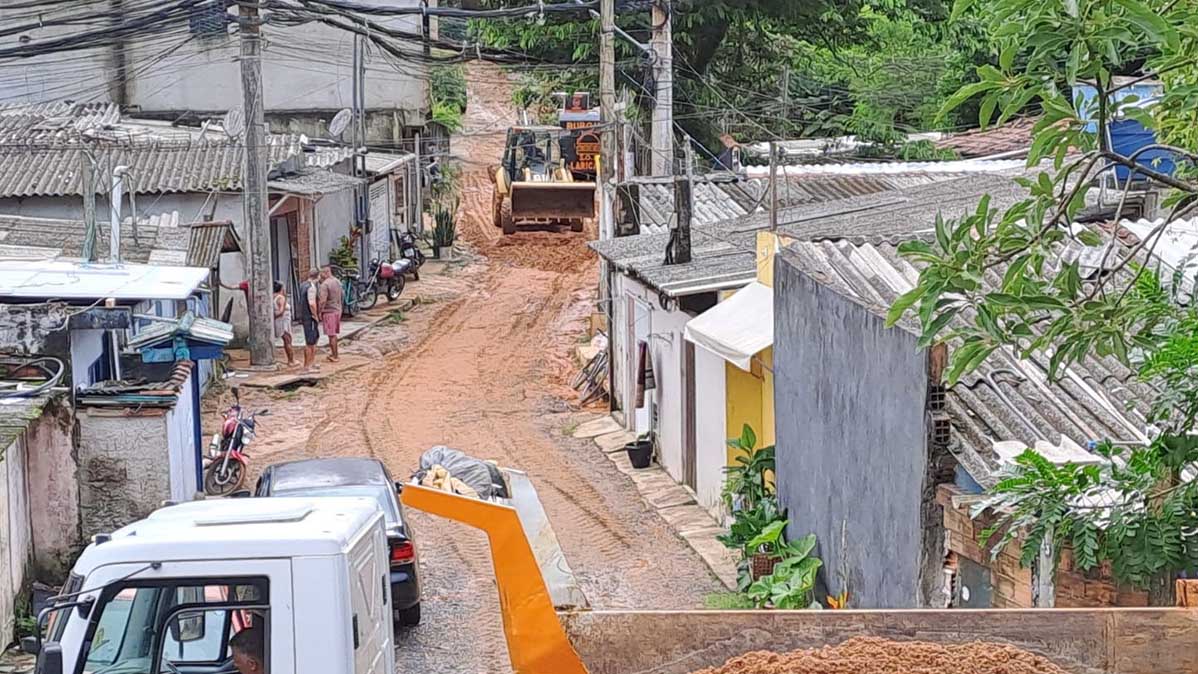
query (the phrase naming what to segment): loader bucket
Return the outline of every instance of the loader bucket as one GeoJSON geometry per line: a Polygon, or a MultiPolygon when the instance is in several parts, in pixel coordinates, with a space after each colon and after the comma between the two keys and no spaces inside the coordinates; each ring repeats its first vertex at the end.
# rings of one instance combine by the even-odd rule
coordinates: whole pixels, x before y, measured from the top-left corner
{"type": "Polygon", "coordinates": [[[596,184],[589,182],[518,182],[511,185],[511,203],[512,217],[516,220],[555,220],[590,219],[596,216],[595,196],[596,184]]]}
{"type": "MultiPolygon", "coordinates": [[[[513,505],[494,503],[412,484],[405,485],[400,495],[404,505],[465,524],[487,534],[499,594],[504,630],[513,670],[518,674],[588,674],[559,621],[537,557],[521,522],[520,509],[545,517],[538,501],[534,507],[529,506],[528,499],[537,499],[525,474],[505,469],[511,490],[513,505]]],[[[541,541],[542,555],[549,546],[550,538],[556,548],[556,540],[546,521],[534,537],[541,541]]],[[[560,548],[554,556],[551,550],[546,559],[555,560],[560,554],[560,548]]]]}

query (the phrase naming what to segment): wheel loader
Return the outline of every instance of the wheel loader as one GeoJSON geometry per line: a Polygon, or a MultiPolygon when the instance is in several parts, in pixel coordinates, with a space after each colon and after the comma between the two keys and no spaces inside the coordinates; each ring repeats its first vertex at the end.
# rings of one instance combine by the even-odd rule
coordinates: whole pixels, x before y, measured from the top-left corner
{"type": "Polygon", "coordinates": [[[895,641],[922,641],[954,646],[979,641],[1008,644],[1045,657],[1067,672],[1079,674],[1178,674],[1198,672],[1198,609],[1172,608],[870,610],[801,610],[717,611],[589,610],[530,482],[523,472],[501,469],[509,478],[512,504],[490,502],[416,485],[405,485],[400,495],[405,506],[457,521],[487,533],[512,670],[517,674],[683,674],[722,665],[730,659],[755,650],[783,652],[836,645],[855,637],[873,636],[895,641]]]}
{"type": "Polygon", "coordinates": [[[508,236],[522,227],[554,228],[568,226],[574,233],[583,231],[586,221],[595,217],[595,182],[576,181],[569,166],[576,154],[574,134],[555,126],[519,126],[508,129],[505,149],[501,164],[493,169],[491,176],[494,184],[493,201],[493,222],[508,236]]]}

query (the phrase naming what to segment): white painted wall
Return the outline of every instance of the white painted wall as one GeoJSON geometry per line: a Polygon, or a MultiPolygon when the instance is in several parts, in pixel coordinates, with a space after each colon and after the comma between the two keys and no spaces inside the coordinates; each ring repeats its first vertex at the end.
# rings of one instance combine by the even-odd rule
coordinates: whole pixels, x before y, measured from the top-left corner
{"type": "Polygon", "coordinates": [[[725,361],[714,353],[700,346],[695,346],[696,387],[696,496],[698,503],[718,518],[722,518],[720,494],[724,483],[727,452],[726,445],[726,398],[725,361]]]}
{"type": "Polygon", "coordinates": [[[329,264],[329,252],[340,245],[340,239],[349,234],[354,211],[354,194],[352,188],[324,195],[315,207],[315,253],[318,266],[329,264]]]}
{"type": "Polygon", "coordinates": [[[186,382],[182,383],[177,404],[166,414],[167,447],[170,476],[169,490],[171,499],[178,501],[191,500],[199,490],[196,478],[196,465],[197,461],[194,432],[193,396],[191,378],[198,375],[194,370],[186,382]]]}
{"type": "MultiPolygon", "coordinates": [[[[217,36],[192,34],[185,22],[182,33],[157,35],[125,44],[127,85],[124,104],[148,112],[222,112],[242,103],[238,61],[238,39],[235,33],[217,36]]],[[[264,30],[263,83],[267,112],[335,112],[352,102],[352,34],[315,22],[297,26],[268,25],[264,30]]],[[[111,49],[94,50],[46,55],[22,60],[20,69],[0,79],[0,101],[7,103],[28,103],[67,99],[83,102],[112,101],[109,83],[115,76],[111,49]]],[[[367,108],[396,111],[406,124],[420,125],[428,105],[427,67],[412,58],[396,65],[396,59],[373,47],[367,55],[367,108]]],[[[35,28],[0,39],[0,47],[18,46],[23,38],[40,40],[79,32],[80,26],[35,28]]],[[[372,17],[373,21],[407,32],[420,33],[420,17],[372,17]]],[[[28,8],[0,9],[0,21],[6,25],[37,24],[28,8]]],[[[419,0],[358,0],[365,5],[419,6],[419,0]]]]}
{"type": "Polygon", "coordinates": [[[24,588],[32,559],[31,528],[29,502],[25,474],[26,452],[23,439],[19,438],[3,451],[3,457],[0,461],[0,642],[8,642],[13,633],[18,593],[24,588]]]}
{"type": "MultiPolygon", "coordinates": [[[[647,336],[653,361],[656,383],[652,398],[656,409],[656,426],[659,460],[670,476],[681,483],[683,476],[683,446],[684,440],[683,417],[684,394],[682,375],[684,347],[683,342],[683,331],[691,316],[680,310],[663,310],[658,301],[658,295],[633,279],[622,277],[621,287],[625,298],[633,298],[648,307],[647,326],[643,315],[639,324],[633,315],[625,318],[634,322],[632,334],[647,336]]],[[[630,371],[631,390],[635,390],[636,370],[630,371]]],[[[636,344],[630,344],[631,352],[635,360],[636,344]]]]}
{"type": "Polygon", "coordinates": [[[93,382],[89,381],[89,368],[103,352],[103,341],[107,331],[103,330],[75,330],[70,332],[72,390],[91,385],[93,382]]]}

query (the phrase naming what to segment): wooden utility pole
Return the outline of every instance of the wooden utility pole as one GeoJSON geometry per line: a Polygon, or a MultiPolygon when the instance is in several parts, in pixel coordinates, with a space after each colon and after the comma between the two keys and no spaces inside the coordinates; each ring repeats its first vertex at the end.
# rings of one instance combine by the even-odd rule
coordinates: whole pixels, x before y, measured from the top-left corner
{"type": "Polygon", "coordinates": [[[781,101],[782,107],[782,118],[785,124],[789,122],[790,108],[789,100],[790,98],[790,80],[791,74],[789,64],[784,69],[782,85],[781,101]]]}
{"type": "Polygon", "coordinates": [[[85,150],[81,155],[81,175],[83,198],[83,207],[85,230],[85,236],[82,253],[85,262],[96,262],[96,245],[98,237],[96,215],[95,163],[90,151],[85,150]]]}
{"type": "Polygon", "coordinates": [[[600,0],[600,65],[601,131],[600,183],[601,189],[600,228],[600,240],[613,238],[615,230],[614,221],[615,190],[614,179],[617,162],[617,136],[619,132],[616,121],[614,33],[615,21],[614,0],[600,0]]]}
{"type": "Polygon", "coordinates": [[[1035,608],[1055,608],[1055,574],[1056,568],[1053,536],[1054,534],[1053,528],[1050,524],[1041,543],[1033,569],[1033,604],[1035,608]]]}
{"type": "Polygon", "coordinates": [[[652,150],[652,176],[671,175],[674,161],[673,122],[673,104],[672,9],[670,0],[655,0],[652,6],[651,17],[653,62],[655,85],[651,138],[652,150]]]}
{"type": "Polygon", "coordinates": [[[258,367],[274,366],[273,328],[272,273],[269,224],[266,211],[267,193],[266,182],[264,98],[262,85],[260,20],[258,2],[240,2],[240,66],[245,116],[243,190],[244,225],[250,250],[249,289],[249,341],[251,365],[258,367]]]}
{"type": "Polygon", "coordinates": [[[775,142],[771,140],[769,143],[770,163],[770,178],[769,182],[770,202],[770,228],[771,232],[776,231],[778,223],[777,177],[778,152],[775,142]]]}

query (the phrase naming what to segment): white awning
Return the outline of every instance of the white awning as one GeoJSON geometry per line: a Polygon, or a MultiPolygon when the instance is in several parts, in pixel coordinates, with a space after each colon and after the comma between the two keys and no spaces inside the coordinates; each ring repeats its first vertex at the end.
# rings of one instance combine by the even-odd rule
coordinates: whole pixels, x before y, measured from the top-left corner
{"type": "Polygon", "coordinates": [[[752,282],[729,298],[688,322],[685,328],[685,339],[709,350],[746,371],[750,370],[752,357],[773,344],[773,296],[771,288],[757,282],[752,282]]]}

